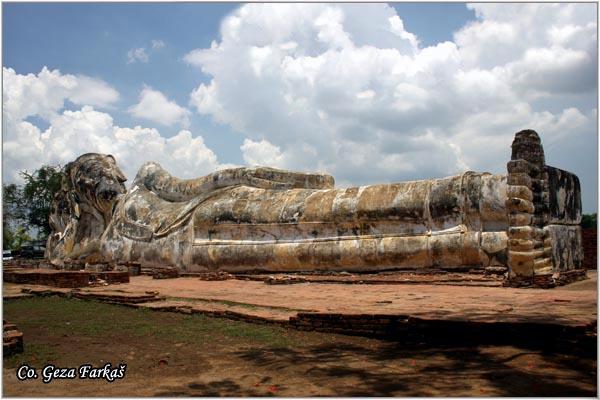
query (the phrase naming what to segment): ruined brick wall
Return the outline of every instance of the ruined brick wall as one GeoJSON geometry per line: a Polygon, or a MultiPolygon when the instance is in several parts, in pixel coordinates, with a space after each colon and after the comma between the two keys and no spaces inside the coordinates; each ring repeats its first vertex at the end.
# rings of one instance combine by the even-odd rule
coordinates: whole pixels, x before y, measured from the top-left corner
{"type": "Polygon", "coordinates": [[[89,273],[76,271],[29,270],[23,271],[14,271],[3,271],[3,278],[4,282],[23,284],[45,285],[57,287],[68,288],[84,287],[89,285],[89,273]]]}
{"type": "Polygon", "coordinates": [[[128,272],[113,271],[109,272],[93,273],[85,271],[67,271],[45,270],[3,270],[3,277],[4,282],[23,284],[43,285],[64,288],[76,288],[89,286],[90,282],[97,279],[102,279],[109,283],[129,283],[129,276],[128,272]]]}
{"type": "Polygon", "coordinates": [[[592,269],[597,269],[597,228],[587,228],[582,230],[582,243],[584,255],[583,264],[583,268],[587,270],[592,269]]]}

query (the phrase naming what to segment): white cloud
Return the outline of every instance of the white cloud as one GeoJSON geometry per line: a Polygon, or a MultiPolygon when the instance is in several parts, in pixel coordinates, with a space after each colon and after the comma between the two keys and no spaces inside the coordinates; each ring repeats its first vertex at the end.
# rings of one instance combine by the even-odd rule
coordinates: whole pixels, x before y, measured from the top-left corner
{"type": "Polygon", "coordinates": [[[136,117],[158,123],[167,126],[171,126],[178,123],[186,129],[189,125],[189,116],[190,112],[186,108],[179,106],[176,102],[168,100],[164,94],[147,86],[140,92],[139,102],[127,110],[131,114],[136,117]]]}
{"type": "Polygon", "coordinates": [[[596,87],[597,63],[597,37],[596,4],[523,4],[515,5],[483,4],[471,4],[470,8],[474,9],[480,19],[456,33],[455,38],[463,57],[464,67],[495,68],[505,81],[513,85],[515,91],[527,94],[537,95],[534,91],[542,90],[546,92],[567,91],[578,92],[592,90],[596,87]]]}
{"type": "Polygon", "coordinates": [[[117,91],[102,80],[96,79],[81,75],[77,75],[77,85],[70,90],[69,100],[76,104],[86,104],[104,107],[108,107],[119,99],[119,95],[117,91]]]}
{"type": "MultiPolygon", "coordinates": [[[[402,15],[386,4],[251,4],[244,5],[221,21],[220,36],[207,48],[191,50],[183,59],[211,78],[190,93],[190,107],[245,136],[241,150],[245,162],[302,170],[330,171],[339,183],[358,184],[444,176],[468,169],[504,173],[514,132],[530,127],[541,133],[549,163],[577,173],[582,180],[585,207],[594,207],[596,190],[597,97],[597,29],[595,4],[469,4],[478,18],[455,33],[453,40],[423,48],[415,34],[407,31],[402,15]]],[[[109,114],[98,110],[115,103],[119,93],[100,80],[45,70],[36,75],[23,75],[4,69],[4,151],[6,171],[12,172],[31,166],[30,160],[66,162],[83,151],[111,151],[131,175],[141,162],[154,158],[181,176],[196,176],[222,166],[200,138],[183,129],[174,138],[164,138],[156,129],[117,127],[109,114]],[[38,115],[51,126],[43,131],[27,118],[38,115]]],[[[178,123],[185,129],[190,112],[154,89],[145,88],[130,112],[140,118],[170,126],[178,123]]],[[[157,41],[128,53],[131,62],[148,62],[149,53],[161,47],[157,41]]]]}
{"type": "Polygon", "coordinates": [[[273,145],[265,140],[257,141],[253,141],[249,139],[245,139],[241,147],[244,161],[248,164],[254,166],[265,166],[283,168],[285,167],[284,162],[284,158],[279,147],[273,145]]]}
{"type": "Polygon", "coordinates": [[[376,93],[372,90],[364,90],[366,91],[362,91],[356,94],[356,98],[359,99],[372,99],[375,95],[376,93]]]}
{"type": "MultiPolygon", "coordinates": [[[[241,148],[246,163],[269,162],[295,169],[327,169],[341,182],[359,183],[410,179],[448,175],[468,168],[504,173],[514,132],[526,128],[538,129],[543,141],[558,149],[565,141],[579,141],[579,151],[587,157],[595,157],[595,147],[584,144],[596,141],[595,107],[597,59],[596,4],[471,4],[478,18],[454,34],[454,40],[423,48],[415,34],[406,31],[402,18],[391,6],[380,4],[245,4],[222,21],[219,40],[213,41],[210,47],[189,52],[184,59],[211,77],[210,82],[198,86],[190,95],[190,103],[199,113],[211,116],[216,122],[229,125],[247,138],[241,148]]],[[[595,173],[588,176],[574,161],[560,167],[573,170],[595,187],[595,173]]],[[[552,164],[552,148],[547,158],[552,164]]]]}
{"type": "Polygon", "coordinates": [[[18,74],[11,68],[3,68],[3,78],[5,82],[3,86],[3,109],[5,117],[17,120],[22,120],[29,116],[38,116],[48,119],[55,115],[56,111],[62,108],[66,100],[78,105],[87,104],[100,107],[107,107],[119,100],[119,93],[104,81],[84,76],[78,76],[67,74],[61,74],[59,70],[48,70],[45,66],[37,75],[33,74],[22,75],[18,74]]]}
{"type": "Polygon", "coordinates": [[[152,49],[157,50],[162,48],[166,46],[165,45],[164,41],[160,40],[152,40],[151,43],[152,49]]]}
{"type": "MultiPolygon", "coordinates": [[[[134,48],[130,49],[127,53],[127,64],[136,63],[134,62],[149,63],[150,56],[147,51],[145,47],[140,47],[138,48],[134,48]]],[[[151,40],[151,49],[150,54],[154,51],[160,50],[166,46],[164,41],[154,39],[156,40],[151,40]]]]}
{"type": "Polygon", "coordinates": [[[3,174],[6,181],[20,181],[18,173],[23,170],[31,171],[45,164],[66,164],[82,154],[89,152],[112,154],[131,183],[140,166],[147,161],[156,161],[176,176],[187,178],[196,177],[227,166],[219,163],[214,152],[206,146],[201,136],[194,137],[189,130],[181,130],[174,136],[168,138],[161,135],[159,130],[137,126],[132,128],[117,126],[109,114],[95,109],[90,104],[65,110],[64,100],[69,99],[73,102],[87,100],[99,106],[110,100],[109,96],[96,93],[88,93],[85,88],[93,92],[101,88],[110,93],[109,86],[91,78],[63,75],[58,71],[49,71],[45,68],[37,75],[21,75],[4,67],[3,101],[3,174]],[[25,120],[32,116],[41,117],[49,126],[44,130],[25,120]]]}
{"type": "Polygon", "coordinates": [[[144,47],[139,47],[141,48],[135,48],[128,51],[127,56],[127,64],[129,64],[133,63],[137,61],[144,63],[146,63],[149,61],[149,57],[144,47]]]}

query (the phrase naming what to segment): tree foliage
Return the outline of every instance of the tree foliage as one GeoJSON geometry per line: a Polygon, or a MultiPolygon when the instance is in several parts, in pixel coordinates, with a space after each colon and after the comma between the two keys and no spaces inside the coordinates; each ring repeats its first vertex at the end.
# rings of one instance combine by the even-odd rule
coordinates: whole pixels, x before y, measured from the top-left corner
{"type": "Polygon", "coordinates": [[[598,214],[595,213],[591,214],[583,214],[582,217],[581,223],[581,227],[585,229],[588,228],[596,228],[597,226],[597,215],[598,214]]]}
{"type": "Polygon", "coordinates": [[[20,249],[22,245],[32,239],[25,228],[22,226],[17,227],[13,229],[9,225],[4,222],[3,225],[3,249],[7,249],[16,250],[20,249]]]}
{"type": "Polygon", "coordinates": [[[50,211],[50,207],[55,193],[60,189],[63,175],[61,171],[60,167],[46,165],[30,174],[25,171],[20,174],[25,179],[25,183],[22,193],[22,199],[27,211],[27,221],[29,225],[38,228],[40,232],[47,236],[50,232],[50,228],[48,219],[50,211]]]}
{"type": "Polygon", "coordinates": [[[23,220],[27,217],[24,209],[22,206],[22,187],[17,185],[13,183],[14,184],[7,184],[3,185],[3,214],[4,220],[23,220]]]}
{"type": "Polygon", "coordinates": [[[3,249],[18,249],[24,241],[29,239],[24,226],[26,225],[26,213],[22,203],[22,187],[15,184],[5,184],[3,187],[3,249]]]}
{"type": "Polygon", "coordinates": [[[10,184],[3,184],[3,249],[18,249],[25,242],[32,239],[29,234],[32,230],[37,230],[39,236],[46,236],[50,233],[49,216],[51,203],[56,192],[60,189],[63,175],[59,166],[53,166],[45,165],[31,173],[22,170],[21,175],[25,181],[24,185],[10,184]]]}

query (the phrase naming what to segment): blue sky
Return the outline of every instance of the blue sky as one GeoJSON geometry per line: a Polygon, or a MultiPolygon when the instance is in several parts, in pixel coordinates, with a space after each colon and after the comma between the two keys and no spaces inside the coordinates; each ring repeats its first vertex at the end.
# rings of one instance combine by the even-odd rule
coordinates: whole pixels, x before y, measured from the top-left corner
{"type": "MultiPolygon", "coordinates": [[[[37,73],[45,66],[66,73],[87,75],[105,80],[117,89],[121,95],[117,110],[111,113],[117,122],[128,126],[138,122],[123,110],[135,102],[144,83],[166,94],[180,104],[187,104],[190,90],[208,79],[194,68],[182,63],[182,56],[196,47],[207,47],[217,36],[221,19],[239,5],[230,3],[207,3],[199,6],[191,3],[167,4],[130,4],[108,3],[82,4],[62,3],[58,4],[44,3],[4,3],[3,8],[3,59],[4,66],[13,68],[20,73],[37,73]],[[151,47],[151,40],[163,40],[165,47],[151,55],[151,62],[127,64],[127,52],[132,48],[151,47]]],[[[218,150],[232,162],[242,162],[239,152],[240,138],[230,135],[237,144],[231,152],[229,142],[222,139],[223,128],[206,123],[211,119],[196,116],[191,127],[211,131],[218,130],[220,134],[205,135],[205,140],[218,150]]],[[[169,135],[175,134],[178,129],[166,129],[162,133],[169,135]]]]}
{"type": "MultiPolygon", "coordinates": [[[[209,47],[212,40],[218,39],[220,22],[229,13],[240,6],[236,3],[148,3],[144,4],[124,3],[3,3],[3,64],[22,74],[37,73],[45,66],[65,73],[86,75],[106,80],[120,92],[121,99],[112,115],[118,123],[128,126],[141,123],[123,110],[136,102],[139,92],[145,84],[159,90],[183,106],[188,102],[190,91],[201,83],[209,81],[209,77],[183,62],[182,57],[192,49],[209,47]],[[127,52],[132,48],[151,47],[151,40],[163,40],[165,47],[151,54],[150,62],[127,64],[127,52]]],[[[406,27],[416,33],[425,45],[430,45],[452,39],[452,33],[474,17],[474,12],[461,3],[436,4],[396,3],[394,7],[406,20],[406,27]]],[[[212,123],[210,118],[194,114],[191,121],[190,131],[202,132],[206,144],[218,153],[223,162],[243,164],[242,155],[239,148],[244,138],[224,126],[212,123]]],[[[177,127],[162,129],[161,133],[169,136],[177,133],[177,127]]],[[[41,126],[46,127],[47,123],[37,120],[41,126]]]]}
{"type": "Polygon", "coordinates": [[[396,181],[448,175],[469,169],[503,173],[513,133],[524,128],[537,129],[546,145],[548,163],[576,172],[584,182],[584,209],[596,210],[596,121],[597,70],[595,5],[550,7],[524,4],[468,6],[462,3],[407,3],[359,5],[244,5],[232,3],[82,3],[3,3],[3,67],[13,69],[14,75],[4,76],[5,87],[27,87],[33,95],[11,101],[17,111],[21,100],[40,104],[4,123],[5,132],[23,129],[40,144],[18,155],[19,139],[4,135],[5,179],[24,165],[21,161],[26,154],[44,162],[65,163],[71,155],[64,143],[76,141],[78,150],[113,151],[127,160],[118,160],[131,181],[140,163],[154,157],[179,176],[198,176],[224,166],[257,163],[292,169],[321,169],[333,173],[340,185],[396,181]],[[144,48],[143,55],[129,63],[128,53],[144,48]],[[542,69],[530,61],[536,58],[550,66],[542,69]],[[152,137],[152,151],[139,148],[152,137]],[[170,106],[170,117],[156,115],[170,106]],[[565,126],[572,127],[571,137],[565,135],[565,126]],[[40,74],[44,66],[55,75],[40,74]],[[109,145],[117,136],[123,143],[109,145]],[[71,80],[79,86],[74,95],[71,80]],[[135,136],[129,129],[140,126],[135,136]],[[273,20],[289,21],[279,26],[273,20]]]}

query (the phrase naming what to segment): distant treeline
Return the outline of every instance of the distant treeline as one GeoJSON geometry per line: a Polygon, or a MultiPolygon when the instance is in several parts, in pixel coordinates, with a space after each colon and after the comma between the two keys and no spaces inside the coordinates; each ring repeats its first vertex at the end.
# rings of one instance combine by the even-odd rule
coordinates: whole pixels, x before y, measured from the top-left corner
{"type": "Polygon", "coordinates": [[[582,216],[581,227],[585,229],[590,228],[597,228],[597,215],[598,214],[595,213],[591,214],[583,214],[582,216]]]}

